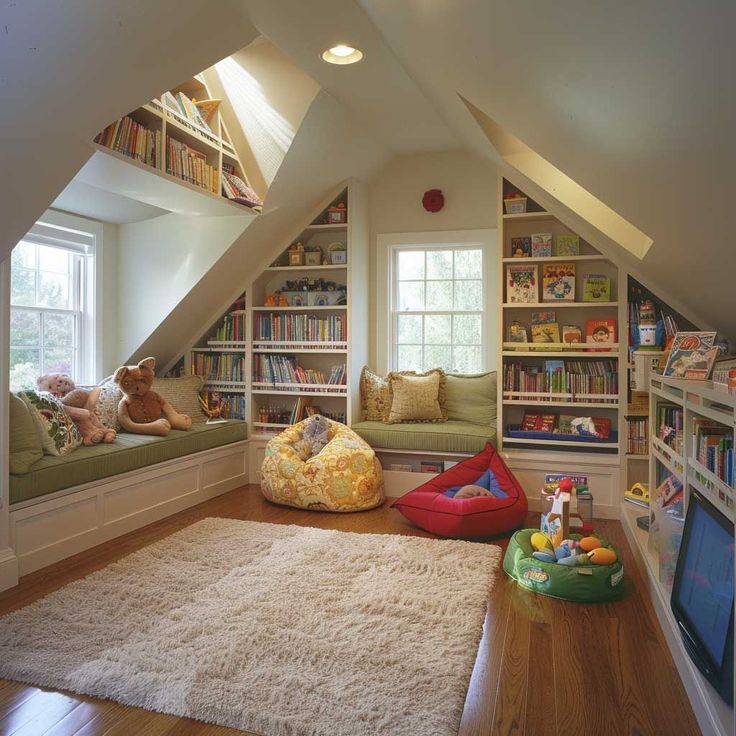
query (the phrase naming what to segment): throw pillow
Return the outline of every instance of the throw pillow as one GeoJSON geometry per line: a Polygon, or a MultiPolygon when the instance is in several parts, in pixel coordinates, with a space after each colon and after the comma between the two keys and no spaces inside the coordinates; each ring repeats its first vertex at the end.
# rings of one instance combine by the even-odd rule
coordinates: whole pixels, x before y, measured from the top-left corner
{"type": "Polygon", "coordinates": [[[169,402],[178,412],[189,416],[193,423],[203,423],[207,421],[207,417],[204,413],[199,402],[199,396],[204,384],[204,379],[200,376],[195,375],[176,378],[153,378],[152,390],[160,395],[164,400],[169,402]]]}
{"type": "Polygon", "coordinates": [[[121,431],[121,427],[118,416],[118,406],[123,396],[121,390],[114,382],[111,377],[103,380],[99,385],[101,391],[94,412],[104,427],[117,431],[121,431]]]}
{"type": "Polygon", "coordinates": [[[390,407],[390,387],[388,379],[372,372],[365,366],[361,372],[360,385],[360,390],[362,417],[363,421],[376,421],[383,422],[387,420],[390,407]]]}
{"type": "Polygon", "coordinates": [[[496,420],[497,390],[496,371],[473,375],[448,374],[446,388],[446,408],[449,419],[487,426],[493,425],[496,420]]]}
{"type": "Polygon", "coordinates": [[[444,373],[437,368],[424,374],[414,374],[390,373],[388,377],[391,389],[391,406],[388,420],[389,424],[409,422],[445,422],[447,418],[443,411],[440,401],[441,388],[444,381],[444,373]]]}
{"type": "Polygon", "coordinates": [[[20,398],[25,402],[36,425],[43,450],[45,454],[56,456],[68,455],[82,444],[83,439],[70,416],[66,413],[64,405],[61,400],[49,393],[27,390],[19,393],[20,398]]]}
{"type": "Polygon", "coordinates": [[[24,474],[30,471],[31,466],[43,457],[43,451],[38,430],[26,404],[23,400],[14,394],[10,392],[9,409],[9,468],[11,474],[24,474]]]}

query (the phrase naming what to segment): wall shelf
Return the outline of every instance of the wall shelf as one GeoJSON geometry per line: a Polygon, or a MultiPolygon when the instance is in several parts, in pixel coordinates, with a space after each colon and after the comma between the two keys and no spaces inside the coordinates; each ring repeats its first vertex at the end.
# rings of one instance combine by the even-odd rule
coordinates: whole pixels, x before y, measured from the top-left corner
{"type": "Polygon", "coordinates": [[[618,302],[562,302],[515,303],[503,303],[501,307],[511,309],[528,309],[549,310],[561,308],[613,308],[618,307],[618,302]]]}

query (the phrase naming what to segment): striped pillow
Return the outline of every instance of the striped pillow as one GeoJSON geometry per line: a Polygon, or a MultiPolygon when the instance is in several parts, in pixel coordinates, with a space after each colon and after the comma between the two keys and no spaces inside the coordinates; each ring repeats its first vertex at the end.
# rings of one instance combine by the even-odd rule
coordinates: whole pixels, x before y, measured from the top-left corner
{"type": "Polygon", "coordinates": [[[176,378],[153,378],[152,390],[160,395],[164,400],[169,402],[177,412],[188,415],[194,423],[203,423],[207,421],[207,417],[204,413],[199,402],[199,395],[204,385],[204,378],[195,375],[176,378]]]}

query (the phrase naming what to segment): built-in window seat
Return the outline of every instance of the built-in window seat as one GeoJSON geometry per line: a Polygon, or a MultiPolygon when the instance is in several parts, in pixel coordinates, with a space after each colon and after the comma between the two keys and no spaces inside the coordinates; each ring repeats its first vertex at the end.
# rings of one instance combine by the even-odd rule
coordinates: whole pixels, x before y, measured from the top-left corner
{"type": "Polygon", "coordinates": [[[238,420],[219,424],[194,423],[189,431],[171,430],[166,437],[133,434],[121,432],[113,443],[79,447],[70,454],[63,456],[45,455],[32,465],[29,472],[21,475],[10,474],[10,505],[34,499],[63,490],[124,473],[232,443],[247,440],[248,435],[247,424],[238,420]]]}

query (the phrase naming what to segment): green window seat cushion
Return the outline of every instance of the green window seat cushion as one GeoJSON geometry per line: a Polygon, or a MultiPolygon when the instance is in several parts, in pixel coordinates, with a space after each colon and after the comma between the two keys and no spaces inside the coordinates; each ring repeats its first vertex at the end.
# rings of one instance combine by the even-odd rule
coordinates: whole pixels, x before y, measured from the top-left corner
{"type": "Polygon", "coordinates": [[[166,437],[120,433],[113,443],[79,448],[69,455],[60,457],[45,455],[32,466],[29,472],[19,475],[10,475],[10,504],[35,498],[67,488],[149,466],[158,463],[247,439],[248,431],[246,422],[231,421],[221,424],[208,425],[203,423],[193,424],[189,431],[172,430],[166,437]]]}
{"type": "Polygon", "coordinates": [[[373,447],[401,450],[415,450],[442,453],[462,453],[475,454],[483,450],[488,441],[495,447],[496,435],[495,426],[484,425],[450,420],[442,423],[417,423],[389,424],[373,421],[366,421],[353,424],[352,429],[373,447]]]}
{"type": "Polygon", "coordinates": [[[25,402],[13,393],[9,393],[9,411],[10,415],[9,424],[10,429],[9,436],[9,467],[11,473],[27,473],[33,465],[43,457],[43,449],[36,424],[25,402]]]}

